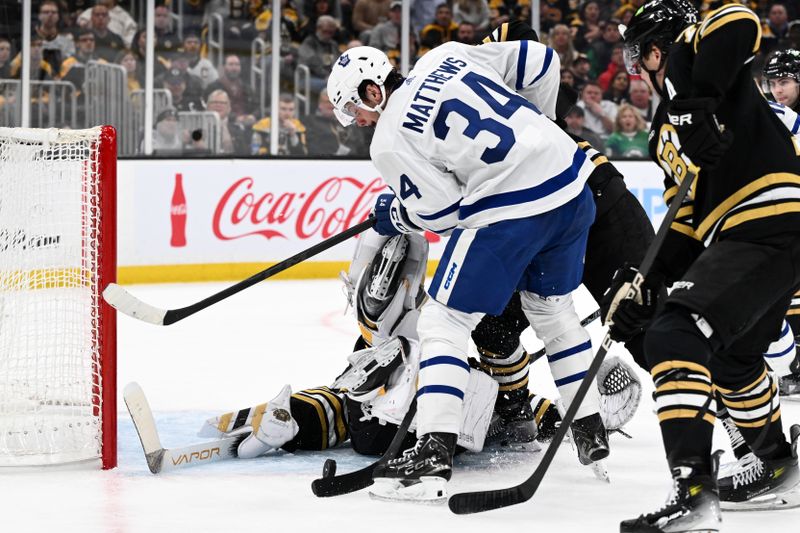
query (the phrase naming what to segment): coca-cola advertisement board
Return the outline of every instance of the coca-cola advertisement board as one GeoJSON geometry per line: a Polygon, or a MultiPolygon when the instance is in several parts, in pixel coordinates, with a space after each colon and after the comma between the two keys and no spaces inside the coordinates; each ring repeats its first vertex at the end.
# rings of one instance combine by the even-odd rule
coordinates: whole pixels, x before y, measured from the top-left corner
{"type": "MultiPolygon", "coordinates": [[[[128,281],[169,281],[234,278],[254,269],[253,265],[278,262],[360,222],[369,215],[376,197],[386,187],[370,161],[309,160],[283,161],[255,160],[178,160],[134,161],[124,160],[119,163],[119,253],[120,275],[128,281]],[[125,267],[137,267],[138,274],[146,267],[154,267],[143,279],[125,274],[125,267]],[[161,280],[158,276],[165,266],[173,267],[173,273],[161,280]],[[197,265],[212,265],[216,268],[196,269],[197,265]],[[236,265],[248,265],[237,270],[236,265]]],[[[641,201],[653,221],[659,223],[665,209],[660,195],[663,190],[660,172],[653,163],[617,163],[628,185],[641,201]]],[[[301,278],[310,275],[335,276],[352,255],[356,241],[349,240],[291,269],[301,278]]],[[[435,260],[441,256],[446,239],[427,233],[430,244],[430,259],[435,260]]]]}

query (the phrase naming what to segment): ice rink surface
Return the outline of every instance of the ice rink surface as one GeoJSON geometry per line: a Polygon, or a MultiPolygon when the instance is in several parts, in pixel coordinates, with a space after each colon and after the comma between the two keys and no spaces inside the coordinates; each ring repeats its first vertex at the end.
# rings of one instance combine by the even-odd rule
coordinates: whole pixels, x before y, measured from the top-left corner
{"type": "MultiPolygon", "coordinates": [[[[195,436],[206,417],[268,401],[287,382],[297,389],[329,384],[343,368],[358,332],[352,315],[343,315],[344,302],[339,281],[267,281],[170,327],[152,326],[121,315],[118,320],[119,377],[119,468],[106,472],[87,466],[0,471],[0,504],[3,532],[103,533],[232,531],[287,532],[317,531],[440,532],[524,532],[529,533],[616,532],[620,520],[659,508],[667,496],[670,484],[656,418],[652,413],[651,381],[642,373],[645,395],[636,417],[626,428],[634,439],[612,435],[612,454],[607,462],[612,484],[597,481],[587,467],[582,467],[568,443],[563,444],[538,493],[526,504],[477,515],[455,516],[444,506],[422,506],[372,501],[364,491],[336,498],[319,499],[312,495],[309,483],[320,474],[325,457],[335,457],[341,473],[365,466],[371,459],[357,456],[348,448],[293,455],[282,453],[254,460],[232,460],[153,476],[148,471],[141,448],[121,398],[122,388],[130,381],[138,381],[151,400],[164,447],[179,447],[203,440],[195,436]]],[[[542,453],[517,451],[481,453],[458,458],[450,492],[507,487],[530,475],[542,453]]],[[[728,533],[797,531],[800,509],[792,511],[724,514],[723,531],[728,533]]],[[[129,286],[135,295],[154,305],[170,308],[182,307],[222,289],[229,284],[129,286]]],[[[532,389],[553,395],[555,390],[545,363],[539,360],[531,370],[532,389]]],[[[800,421],[800,404],[783,405],[784,427],[800,421]]],[[[593,302],[584,292],[576,296],[581,317],[593,311],[593,302]]],[[[529,351],[537,351],[541,346],[529,330],[522,339],[529,351]]],[[[597,322],[589,327],[596,345],[604,332],[597,322]]],[[[720,447],[728,448],[720,427],[716,435],[720,447]]],[[[612,354],[627,357],[622,347],[614,347],[612,354]]]]}

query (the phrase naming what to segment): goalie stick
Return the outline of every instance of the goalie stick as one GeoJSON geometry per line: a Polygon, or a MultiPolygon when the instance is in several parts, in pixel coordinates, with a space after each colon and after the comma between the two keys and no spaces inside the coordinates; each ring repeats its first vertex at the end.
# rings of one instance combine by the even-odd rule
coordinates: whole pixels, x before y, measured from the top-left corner
{"type": "MultiPolygon", "coordinates": [[[[577,392],[554,436],[539,464],[531,475],[521,483],[515,486],[503,489],[453,494],[447,504],[454,514],[468,514],[492,510],[525,502],[533,497],[566,435],[579,407],[593,382],[607,352],[613,343],[609,332],[607,332],[598,351],[585,375],[577,392]]],[[[647,275],[665,239],[670,226],[676,215],[695,178],[695,172],[688,169],[686,175],[673,199],[654,239],[649,248],[627,293],[626,298],[633,298],[647,275]]]]}
{"type": "Polygon", "coordinates": [[[186,307],[174,309],[160,309],[137,298],[115,283],[109,283],[103,292],[103,297],[107,303],[119,311],[134,318],[157,325],[169,325],[184,319],[231,296],[343,242],[348,239],[374,226],[376,220],[371,215],[368,219],[356,225],[306,249],[219,292],[186,307]]]}
{"type": "Polygon", "coordinates": [[[123,394],[124,400],[129,411],[143,448],[148,467],[153,474],[158,474],[164,471],[193,465],[202,464],[235,458],[237,449],[244,435],[205,442],[174,449],[166,449],[161,445],[152,411],[141,387],[133,381],[125,387],[123,394]]]}
{"type": "Polygon", "coordinates": [[[409,427],[416,413],[417,402],[415,398],[412,402],[397,431],[385,453],[376,461],[362,469],[336,476],[336,462],[332,459],[327,459],[323,468],[323,477],[313,481],[311,487],[314,494],[318,497],[328,497],[346,494],[366,488],[373,484],[373,472],[379,466],[396,457],[408,432],[409,427]]]}

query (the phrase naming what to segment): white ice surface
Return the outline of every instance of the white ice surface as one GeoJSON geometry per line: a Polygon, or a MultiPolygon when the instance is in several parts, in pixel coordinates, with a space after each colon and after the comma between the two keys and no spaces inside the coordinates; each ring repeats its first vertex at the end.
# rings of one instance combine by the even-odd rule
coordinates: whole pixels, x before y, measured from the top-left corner
{"type": "MultiPolygon", "coordinates": [[[[325,457],[335,457],[341,473],[366,465],[371,459],[355,456],[347,447],[318,453],[284,454],[247,461],[233,460],[154,476],[149,473],[138,441],[120,397],[119,468],[105,472],[90,466],[25,470],[0,470],[0,532],[101,532],[105,533],[230,531],[289,532],[319,531],[438,532],[522,532],[553,533],[618,531],[619,521],[659,507],[668,493],[669,483],[659,430],[652,408],[650,379],[642,374],[646,395],[634,421],[626,428],[634,440],[612,436],[612,454],[607,462],[612,484],[598,482],[587,467],[581,467],[568,443],[562,446],[538,493],[527,503],[495,512],[458,517],[446,508],[375,502],[364,491],[338,498],[318,499],[310,492],[310,482],[320,474],[325,457]]],[[[265,402],[287,382],[297,389],[330,383],[341,369],[357,335],[352,316],[343,315],[343,299],[338,281],[267,281],[172,326],[155,326],[119,316],[119,392],[128,381],[139,381],[154,408],[164,447],[177,447],[199,441],[195,434],[207,416],[265,402]]],[[[504,487],[519,482],[532,472],[542,453],[510,452],[467,456],[458,460],[450,492],[504,487]]],[[[800,509],[795,511],[724,514],[724,532],[797,532],[800,509]]],[[[225,284],[129,286],[135,295],[157,306],[172,308],[187,305],[223,288],[225,284]]],[[[541,361],[532,368],[532,388],[552,395],[554,390],[546,365],[541,361]]],[[[783,423],[800,422],[800,403],[783,406],[783,423]]],[[[583,293],[577,297],[581,317],[593,311],[593,302],[583,293]]],[[[540,345],[529,331],[523,338],[529,350],[538,350],[540,345]]],[[[602,334],[599,324],[589,327],[596,343],[602,334]]],[[[725,446],[719,430],[718,445],[725,446]]]]}

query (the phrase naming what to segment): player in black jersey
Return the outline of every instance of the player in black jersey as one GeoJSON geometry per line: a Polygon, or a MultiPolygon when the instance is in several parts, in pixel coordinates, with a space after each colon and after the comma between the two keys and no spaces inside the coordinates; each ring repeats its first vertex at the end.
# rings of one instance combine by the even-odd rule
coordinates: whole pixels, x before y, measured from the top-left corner
{"type": "Polygon", "coordinates": [[[646,326],[645,353],[656,387],[655,400],[667,457],[674,479],[673,495],[663,509],[621,523],[621,531],[717,531],[721,522],[719,501],[747,501],[756,493],[778,505],[795,499],[799,474],[796,447],[800,426],[791,427],[792,445],[783,434],[777,389],[761,357],[772,339],[779,338],[783,317],[800,282],[800,201],[800,164],[792,140],[753,82],[750,65],[760,43],[760,21],[749,9],[737,4],[725,5],[698,22],[696,9],[686,0],[651,0],[640,8],[623,31],[626,62],[630,71],[640,73],[663,98],[652,124],[650,155],[665,172],[665,201],[670,202],[689,169],[699,169],[694,185],[672,225],[642,292],[642,304],[625,298],[619,289],[631,273],[620,272],[612,286],[612,336],[622,341],[646,326]],[[715,410],[714,387],[749,446],[763,462],[763,469],[747,479],[721,479],[718,488],[711,444],[715,410]],[[657,309],[659,288],[665,284],[674,288],[661,310],[657,309]]]}

